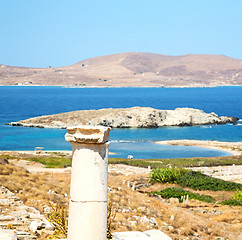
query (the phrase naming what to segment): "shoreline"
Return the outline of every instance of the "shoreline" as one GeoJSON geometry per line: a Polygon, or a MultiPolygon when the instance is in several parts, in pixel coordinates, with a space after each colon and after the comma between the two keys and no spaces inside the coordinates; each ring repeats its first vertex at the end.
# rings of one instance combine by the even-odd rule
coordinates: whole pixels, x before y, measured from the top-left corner
{"type": "Polygon", "coordinates": [[[242,142],[224,142],[216,141],[192,140],[188,140],[183,139],[179,140],[175,140],[159,141],[154,142],[155,144],[172,145],[173,145],[193,146],[216,150],[223,151],[230,153],[234,156],[238,156],[242,155],[242,142]]]}
{"type": "MultiPolygon", "coordinates": [[[[48,155],[50,153],[58,153],[68,155],[72,155],[72,150],[43,150],[43,152],[39,153],[34,150],[0,150],[0,153],[8,153],[15,152],[21,154],[39,155],[44,156],[44,155],[48,155]]],[[[109,155],[115,155],[117,154],[113,152],[109,152],[109,155]]]]}
{"type": "Polygon", "coordinates": [[[84,86],[66,85],[0,85],[0,87],[52,87],[71,88],[182,88],[209,88],[228,87],[242,87],[242,85],[215,85],[211,86],[209,85],[193,86],[189,85],[179,86],[176,85],[172,86],[84,86]]]}
{"type": "MultiPolygon", "coordinates": [[[[188,146],[192,146],[210,149],[227,152],[231,154],[233,155],[231,156],[238,156],[242,155],[242,142],[223,142],[219,141],[201,140],[195,140],[182,139],[178,140],[173,140],[157,141],[151,142],[155,144],[168,145],[173,145],[188,146]]],[[[0,150],[1,154],[3,152],[17,152],[23,154],[39,154],[34,150],[0,150]]],[[[40,154],[42,155],[55,152],[57,153],[61,153],[65,154],[70,155],[72,154],[72,150],[42,150],[44,151],[40,154]]],[[[109,155],[114,155],[117,154],[113,152],[109,152],[109,155]]]]}

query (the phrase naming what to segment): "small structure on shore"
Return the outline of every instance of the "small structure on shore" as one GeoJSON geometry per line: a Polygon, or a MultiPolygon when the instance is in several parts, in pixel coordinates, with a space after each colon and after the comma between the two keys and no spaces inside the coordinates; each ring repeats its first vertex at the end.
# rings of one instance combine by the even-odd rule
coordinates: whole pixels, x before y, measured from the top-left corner
{"type": "Polygon", "coordinates": [[[42,154],[43,153],[44,147],[35,147],[35,154],[42,154]]]}

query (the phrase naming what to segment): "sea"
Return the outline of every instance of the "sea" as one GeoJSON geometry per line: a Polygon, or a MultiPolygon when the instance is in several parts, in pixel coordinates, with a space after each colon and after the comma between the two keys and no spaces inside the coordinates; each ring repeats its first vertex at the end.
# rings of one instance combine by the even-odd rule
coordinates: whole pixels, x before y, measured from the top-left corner
{"type": "Polygon", "coordinates": [[[233,142],[242,141],[242,86],[233,86],[206,88],[77,88],[30,86],[0,86],[0,150],[33,150],[37,147],[44,147],[45,150],[71,150],[71,144],[65,141],[64,137],[66,130],[64,129],[34,128],[10,126],[4,124],[11,122],[38,116],[53,114],[78,110],[84,110],[108,108],[125,108],[137,106],[171,110],[184,107],[200,109],[207,113],[214,112],[220,116],[234,116],[240,119],[237,125],[230,124],[220,125],[190,126],[182,127],[162,127],[154,129],[113,129],[110,133],[110,152],[115,153],[112,157],[117,157],[126,158],[129,154],[138,159],[145,158],[173,158],[198,157],[229,156],[228,152],[189,146],[172,146],[156,144],[153,142],[162,140],[185,139],[212,140],[233,142]]]}

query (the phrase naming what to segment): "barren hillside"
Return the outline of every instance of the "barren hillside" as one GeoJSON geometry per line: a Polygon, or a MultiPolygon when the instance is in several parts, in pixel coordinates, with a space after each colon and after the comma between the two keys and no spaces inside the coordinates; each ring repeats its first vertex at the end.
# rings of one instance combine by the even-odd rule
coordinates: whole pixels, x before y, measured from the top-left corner
{"type": "Polygon", "coordinates": [[[48,68],[35,68],[19,67],[0,65],[0,85],[54,85],[100,87],[163,87],[179,87],[190,86],[190,87],[203,86],[242,85],[242,60],[235,59],[220,55],[193,55],[171,56],[149,53],[124,53],[122,54],[116,54],[88,59],[66,67],[48,68]]]}

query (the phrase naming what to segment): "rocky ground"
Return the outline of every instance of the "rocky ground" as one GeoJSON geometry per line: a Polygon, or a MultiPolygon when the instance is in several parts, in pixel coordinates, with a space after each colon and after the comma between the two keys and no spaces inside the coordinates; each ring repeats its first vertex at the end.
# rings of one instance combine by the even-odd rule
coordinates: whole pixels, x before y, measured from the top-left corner
{"type": "MultiPolygon", "coordinates": [[[[40,211],[33,207],[27,206],[23,203],[23,201],[12,192],[8,189],[3,186],[0,186],[0,239],[5,240],[15,239],[22,240],[27,240],[36,239],[39,234],[38,232],[44,231],[49,234],[53,233],[53,227],[43,214],[40,213],[40,211]]],[[[49,211],[49,207],[47,207],[45,211],[49,211]]]]}
{"type": "MultiPolygon", "coordinates": [[[[109,199],[112,199],[112,206],[115,217],[112,224],[112,232],[135,231],[142,231],[153,229],[159,230],[170,236],[173,240],[188,239],[200,240],[213,239],[222,239],[237,240],[242,239],[241,233],[242,221],[242,208],[207,203],[191,200],[179,204],[176,199],[167,200],[148,196],[144,193],[162,189],[174,185],[154,184],[149,183],[149,169],[120,165],[109,165],[109,199]]],[[[48,202],[52,201],[56,202],[61,201],[67,203],[66,195],[69,191],[70,169],[54,171],[50,169],[43,170],[43,165],[27,161],[14,159],[9,159],[9,164],[1,165],[1,185],[5,185],[1,191],[1,214],[2,220],[0,221],[2,228],[13,228],[12,235],[16,230],[21,239],[46,239],[47,234],[52,232],[46,229],[48,225],[46,221],[47,213],[50,209],[48,202]],[[38,222],[42,226],[37,227],[36,234],[31,227],[31,222],[38,222]],[[26,173],[25,168],[33,173],[26,173]],[[16,175],[23,180],[17,180],[16,175]],[[5,168],[10,169],[11,175],[5,168]],[[11,192],[5,188],[10,188],[11,192]]],[[[227,172],[228,168],[234,169],[233,175],[241,173],[241,166],[232,166],[228,167],[207,168],[199,169],[206,173],[216,176],[219,170],[227,172]]],[[[202,194],[207,194],[211,195],[220,201],[230,198],[232,192],[215,192],[203,191],[202,194]]],[[[218,177],[224,178],[223,174],[218,174],[218,177]]],[[[32,227],[37,225],[32,224],[32,227]]]]}
{"type": "Polygon", "coordinates": [[[239,119],[235,117],[220,117],[214,113],[206,113],[199,109],[185,108],[178,108],[174,110],[162,110],[145,107],[133,107],[131,108],[111,109],[89,110],[76,111],[45,116],[37,117],[10,123],[9,124],[14,126],[18,126],[48,128],[65,128],[69,126],[80,125],[91,125],[95,126],[99,125],[117,128],[153,128],[165,126],[187,126],[198,125],[217,124],[234,123],[239,119]]]}

